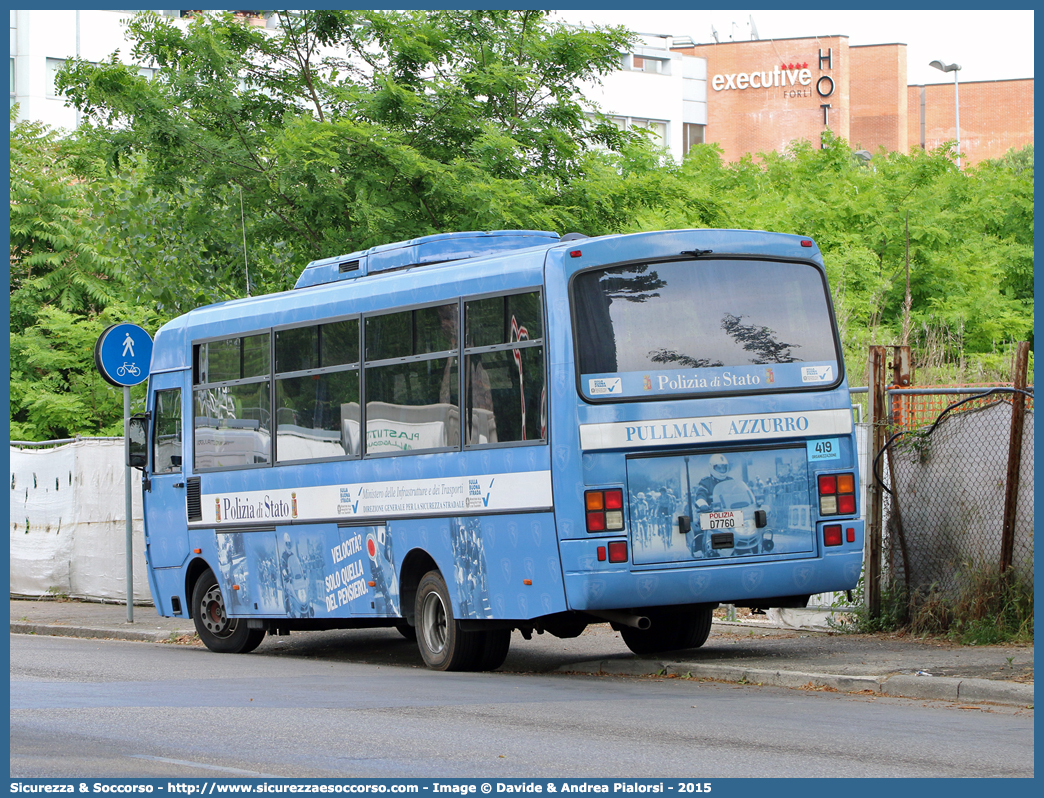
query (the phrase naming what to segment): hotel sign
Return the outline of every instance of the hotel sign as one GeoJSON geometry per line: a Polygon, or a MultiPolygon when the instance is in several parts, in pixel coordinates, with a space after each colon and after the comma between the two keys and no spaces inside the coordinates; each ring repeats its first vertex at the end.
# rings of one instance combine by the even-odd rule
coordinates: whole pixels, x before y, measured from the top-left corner
{"type": "Polygon", "coordinates": [[[801,86],[810,86],[812,82],[812,73],[806,64],[800,65],[794,64],[775,67],[773,71],[766,71],[731,74],[717,74],[712,80],[712,86],[715,91],[732,90],[744,90],[750,88],[769,88],[801,86]]]}

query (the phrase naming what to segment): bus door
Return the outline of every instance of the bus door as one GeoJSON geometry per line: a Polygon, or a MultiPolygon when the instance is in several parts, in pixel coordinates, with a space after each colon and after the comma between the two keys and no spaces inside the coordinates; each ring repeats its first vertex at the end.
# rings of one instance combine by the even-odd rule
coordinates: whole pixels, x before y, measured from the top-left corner
{"type": "Polygon", "coordinates": [[[164,372],[150,376],[151,409],[152,421],[150,488],[144,494],[144,509],[147,555],[151,567],[172,567],[182,565],[188,556],[186,493],[186,454],[183,430],[183,390],[184,372],[164,372]]]}

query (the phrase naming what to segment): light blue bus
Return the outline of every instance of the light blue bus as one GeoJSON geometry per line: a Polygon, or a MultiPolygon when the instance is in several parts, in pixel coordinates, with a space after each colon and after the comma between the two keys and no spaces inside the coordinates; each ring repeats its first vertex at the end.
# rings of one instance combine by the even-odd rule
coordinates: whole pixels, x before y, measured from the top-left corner
{"type": "Polygon", "coordinates": [[[718,603],[762,608],[804,606],[811,594],[854,588],[863,565],[856,450],[849,393],[822,257],[808,237],[751,231],[683,230],[590,238],[537,231],[466,232],[434,235],[309,263],[292,291],[199,308],[165,325],[155,336],[146,415],[132,421],[132,463],[143,469],[146,551],[150,587],[160,616],[191,617],[204,643],[215,652],[250,652],[268,633],[392,625],[417,642],[425,664],[439,670],[488,670],[505,662],[513,629],[574,638],[590,623],[609,622],[637,654],[698,647],[705,641],[718,603]]]}

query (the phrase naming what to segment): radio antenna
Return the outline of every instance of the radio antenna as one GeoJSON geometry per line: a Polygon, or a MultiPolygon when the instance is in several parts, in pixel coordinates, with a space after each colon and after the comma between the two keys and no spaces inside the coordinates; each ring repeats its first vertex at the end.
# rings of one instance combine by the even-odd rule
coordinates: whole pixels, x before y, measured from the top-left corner
{"type": "Polygon", "coordinates": [[[243,206],[242,186],[240,184],[239,190],[241,209],[241,221],[243,242],[244,258],[244,265],[246,284],[246,297],[251,297],[250,290],[249,273],[248,269],[247,254],[247,249],[245,231],[245,216],[243,206]]]}

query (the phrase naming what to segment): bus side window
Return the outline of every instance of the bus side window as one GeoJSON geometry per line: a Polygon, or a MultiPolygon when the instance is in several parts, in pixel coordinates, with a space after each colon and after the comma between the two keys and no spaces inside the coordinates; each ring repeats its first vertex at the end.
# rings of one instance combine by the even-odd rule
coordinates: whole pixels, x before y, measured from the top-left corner
{"type": "Polygon", "coordinates": [[[366,421],[366,454],[373,454],[440,449],[459,449],[460,429],[457,325],[460,305],[455,303],[366,317],[365,323],[367,361],[365,365],[366,421]]]}
{"type": "Polygon", "coordinates": [[[539,291],[469,301],[465,303],[466,347],[464,351],[465,429],[465,445],[476,446],[514,442],[546,440],[546,402],[542,310],[539,291]]]}
{"type": "Polygon", "coordinates": [[[360,456],[359,366],[359,320],[352,318],[325,324],[279,330],[275,334],[275,354],[276,460],[281,463],[297,461],[360,456]]]}
{"type": "Polygon", "coordinates": [[[270,332],[252,335],[218,340],[198,345],[194,378],[198,380],[193,391],[194,418],[193,423],[195,469],[266,465],[271,460],[271,399],[269,371],[270,355],[270,332]]]}
{"type": "Polygon", "coordinates": [[[181,388],[157,391],[155,397],[155,414],[153,463],[155,474],[180,472],[182,460],[182,425],[181,388]]]}

